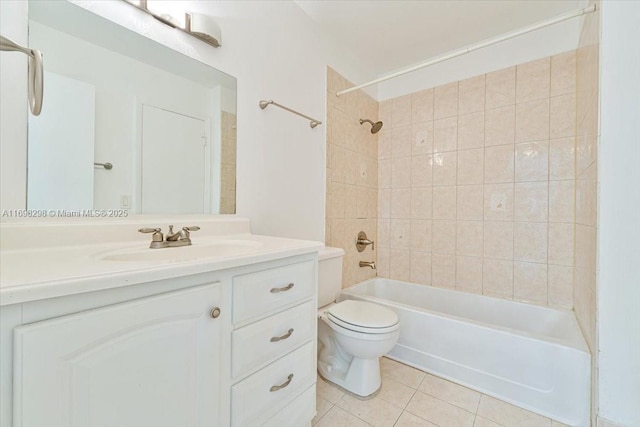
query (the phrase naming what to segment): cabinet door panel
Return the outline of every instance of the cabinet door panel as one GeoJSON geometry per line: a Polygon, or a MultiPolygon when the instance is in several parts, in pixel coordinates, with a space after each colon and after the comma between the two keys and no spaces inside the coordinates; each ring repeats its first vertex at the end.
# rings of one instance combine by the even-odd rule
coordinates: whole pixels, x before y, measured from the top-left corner
{"type": "Polygon", "coordinates": [[[217,403],[220,399],[220,345],[222,334],[222,318],[212,319],[208,313],[221,302],[221,284],[211,284],[156,296],[23,326],[15,328],[14,389],[14,423],[16,427],[57,426],[108,427],[213,426],[218,425],[220,410],[217,403]]]}

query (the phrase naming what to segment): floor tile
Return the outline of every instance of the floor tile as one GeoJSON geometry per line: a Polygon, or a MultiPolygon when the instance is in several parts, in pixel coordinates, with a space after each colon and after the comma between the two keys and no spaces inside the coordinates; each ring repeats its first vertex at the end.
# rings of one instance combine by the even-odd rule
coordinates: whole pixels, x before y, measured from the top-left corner
{"type": "Polygon", "coordinates": [[[481,393],[443,379],[427,373],[418,390],[430,395],[438,398],[475,414],[480,400],[481,393]]]}
{"type": "Polygon", "coordinates": [[[400,416],[402,409],[377,397],[366,400],[361,400],[347,394],[338,401],[336,405],[370,424],[377,427],[392,427],[400,416]]]}
{"type": "Polygon", "coordinates": [[[316,426],[319,427],[366,427],[370,425],[359,419],[355,416],[336,406],[333,406],[320,420],[316,426]]]}
{"type": "Polygon", "coordinates": [[[501,425],[494,422],[485,418],[476,415],[473,427],[502,427],[501,425]]]}
{"type": "Polygon", "coordinates": [[[382,378],[382,385],[377,397],[403,409],[404,409],[415,392],[415,389],[389,378],[382,378]]]}
{"type": "Polygon", "coordinates": [[[316,395],[316,409],[317,413],[315,417],[314,417],[312,421],[312,425],[315,425],[333,406],[333,404],[319,395],[316,395]]]}
{"type": "Polygon", "coordinates": [[[333,404],[337,403],[344,395],[345,393],[341,390],[335,386],[325,381],[325,380],[318,376],[317,379],[317,394],[327,400],[333,404]]]}
{"type": "Polygon", "coordinates": [[[551,427],[551,421],[550,419],[528,411],[486,395],[482,395],[478,409],[477,414],[483,417],[498,423],[506,427],[551,427]]]}
{"type": "Polygon", "coordinates": [[[411,413],[427,420],[441,427],[473,427],[475,415],[456,406],[450,404],[427,394],[417,391],[407,406],[406,410],[411,413]]]}
{"type": "Polygon", "coordinates": [[[382,386],[377,396],[365,401],[358,399],[319,377],[318,376],[316,406],[318,414],[312,421],[312,425],[322,427],[356,427],[371,426],[406,427],[415,426],[438,427],[568,427],[566,425],[499,400],[387,358],[381,358],[382,386]]]}
{"type": "Polygon", "coordinates": [[[426,374],[419,370],[387,358],[383,357],[380,361],[382,379],[389,378],[406,385],[414,389],[418,388],[423,379],[426,374]]]}
{"type": "Polygon", "coordinates": [[[438,427],[438,426],[408,412],[404,411],[396,423],[394,427],[438,427]]]}

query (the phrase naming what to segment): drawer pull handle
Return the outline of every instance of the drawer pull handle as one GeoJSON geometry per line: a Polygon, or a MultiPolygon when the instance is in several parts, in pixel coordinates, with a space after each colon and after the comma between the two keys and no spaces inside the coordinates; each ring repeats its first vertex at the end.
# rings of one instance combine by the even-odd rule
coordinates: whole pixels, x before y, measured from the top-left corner
{"type": "Polygon", "coordinates": [[[272,337],[270,340],[270,342],[277,342],[283,340],[284,340],[290,337],[294,331],[294,329],[292,328],[290,328],[287,333],[281,336],[277,337],[272,337]]]}
{"type": "Polygon", "coordinates": [[[273,288],[269,291],[272,293],[276,293],[288,291],[294,287],[294,283],[290,283],[287,286],[278,288],[273,288]]]}
{"type": "Polygon", "coordinates": [[[219,317],[221,313],[221,309],[219,307],[215,307],[211,310],[210,315],[211,317],[215,319],[219,317]]]}
{"type": "Polygon", "coordinates": [[[271,387],[269,392],[273,392],[278,391],[288,386],[291,382],[294,376],[294,374],[292,373],[290,374],[289,375],[287,381],[280,385],[276,385],[271,387]]]}

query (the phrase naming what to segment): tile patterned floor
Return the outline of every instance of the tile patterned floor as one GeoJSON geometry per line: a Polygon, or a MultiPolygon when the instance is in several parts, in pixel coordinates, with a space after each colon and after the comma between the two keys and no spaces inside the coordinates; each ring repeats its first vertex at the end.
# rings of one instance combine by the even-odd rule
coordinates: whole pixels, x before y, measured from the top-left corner
{"type": "Polygon", "coordinates": [[[356,399],[318,377],[317,390],[317,415],[311,424],[318,427],[416,427],[420,426],[433,427],[561,427],[563,424],[437,377],[387,358],[381,358],[382,388],[377,396],[367,401],[356,399]]]}

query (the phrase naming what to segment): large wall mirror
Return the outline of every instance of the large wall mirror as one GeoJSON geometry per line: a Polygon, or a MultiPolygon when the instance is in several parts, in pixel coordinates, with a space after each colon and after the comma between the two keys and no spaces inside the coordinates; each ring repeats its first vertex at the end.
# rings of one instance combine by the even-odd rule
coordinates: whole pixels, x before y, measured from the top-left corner
{"type": "Polygon", "coordinates": [[[32,209],[126,209],[133,213],[152,214],[235,213],[236,127],[236,79],[209,66],[65,1],[29,1],[29,43],[44,53],[45,82],[44,101],[41,115],[29,117],[27,208],[32,209]]]}

